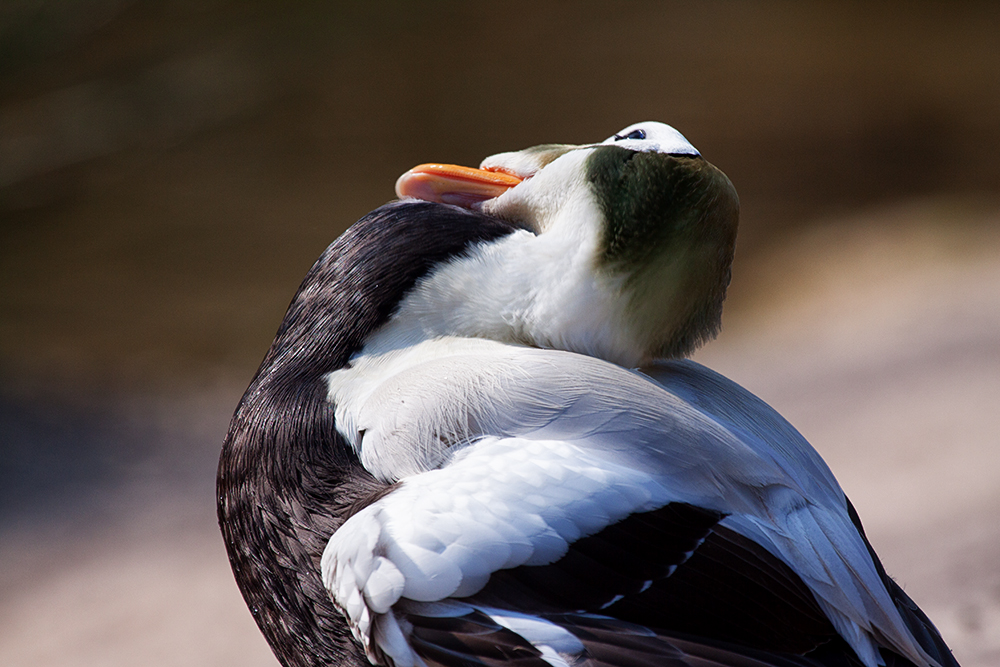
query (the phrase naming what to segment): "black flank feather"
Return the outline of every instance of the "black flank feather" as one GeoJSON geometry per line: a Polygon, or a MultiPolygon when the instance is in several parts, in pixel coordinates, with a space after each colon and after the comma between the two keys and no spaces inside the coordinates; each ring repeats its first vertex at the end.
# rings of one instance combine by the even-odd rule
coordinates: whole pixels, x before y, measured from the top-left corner
{"type": "Polygon", "coordinates": [[[406,292],[436,264],[467,251],[472,244],[499,238],[516,230],[511,224],[455,207],[432,203],[407,201],[391,203],[368,214],[332,244],[312,267],[292,301],[270,349],[236,410],[223,449],[217,477],[218,516],[236,581],[256,621],[281,663],[287,667],[334,665],[346,667],[369,664],[321,582],[319,561],[327,540],[347,517],[388,490],[362,467],[355,454],[336,432],[333,406],[326,398],[324,375],[343,366],[366,338],[389,318],[406,292]]]}

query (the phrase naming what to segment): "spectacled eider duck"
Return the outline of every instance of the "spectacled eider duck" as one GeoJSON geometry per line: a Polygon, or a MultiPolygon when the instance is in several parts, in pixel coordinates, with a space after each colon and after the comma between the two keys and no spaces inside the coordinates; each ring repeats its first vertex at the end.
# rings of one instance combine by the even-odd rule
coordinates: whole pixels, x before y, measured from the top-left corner
{"type": "Polygon", "coordinates": [[[328,248],[305,277],[256,376],[236,410],[220,460],[217,511],[237,583],[261,630],[283,665],[584,667],[861,665],[956,666],[956,662],[929,620],[884,572],[849,502],[820,456],[779,414],[735,383],[683,357],[717,331],[735,243],[739,202],[730,181],[673,128],[659,123],[639,123],[596,145],[543,145],[486,159],[481,170],[425,164],[399,178],[396,200],[363,217],[328,248]]]}

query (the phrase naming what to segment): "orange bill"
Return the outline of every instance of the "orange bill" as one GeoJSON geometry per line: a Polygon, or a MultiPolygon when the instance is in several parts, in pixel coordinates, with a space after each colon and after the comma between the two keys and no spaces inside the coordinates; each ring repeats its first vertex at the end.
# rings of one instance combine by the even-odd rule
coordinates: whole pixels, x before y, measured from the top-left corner
{"type": "Polygon", "coordinates": [[[522,179],[504,172],[490,171],[455,165],[427,163],[417,166],[405,173],[397,180],[395,188],[398,197],[412,197],[428,201],[457,205],[466,207],[498,196],[520,183],[522,179]]]}

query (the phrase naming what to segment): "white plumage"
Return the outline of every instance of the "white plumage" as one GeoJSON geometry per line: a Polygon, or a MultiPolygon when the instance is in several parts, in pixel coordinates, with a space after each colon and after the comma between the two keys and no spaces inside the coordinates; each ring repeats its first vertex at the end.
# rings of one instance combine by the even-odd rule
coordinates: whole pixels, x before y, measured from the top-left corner
{"type": "Polygon", "coordinates": [[[343,609],[359,587],[367,600],[367,574],[356,569],[372,552],[384,554],[406,581],[399,596],[426,603],[473,595],[487,582],[489,573],[522,565],[545,565],[561,558],[570,544],[632,514],[682,502],[728,514],[722,523],[757,541],[801,575],[843,636],[870,666],[878,663],[875,634],[919,664],[930,664],[901,621],[847,512],[845,495],[815,450],[774,411],[736,385],[689,361],[658,365],[649,375],[575,353],[510,346],[483,340],[434,339],[375,359],[362,351],[350,369],[331,373],[330,384],[343,434],[369,468],[392,482],[403,480],[397,490],[356,514],[333,536],[323,555],[324,580],[343,609]],[[718,385],[714,403],[702,399],[699,406],[670,389],[676,367],[718,385]],[[718,405],[727,399],[743,408],[727,415],[718,405]],[[427,452],[419,470],[409,454],[415,450],[427,452]],[[364,396],[353,395],[350,376],[365,387],[364,396]],[[345,588],[343,576],[355,582],[345,588]]]}

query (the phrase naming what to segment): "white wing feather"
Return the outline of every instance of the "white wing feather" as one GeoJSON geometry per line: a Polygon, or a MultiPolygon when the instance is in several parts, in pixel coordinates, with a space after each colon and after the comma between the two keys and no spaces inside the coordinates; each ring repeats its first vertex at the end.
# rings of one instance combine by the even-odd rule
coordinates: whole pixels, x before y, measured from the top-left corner
{"type": "Polygon", "coordinates": [[[330,393],[337,406],[338,427],[374,475],[402,483],[394,491],[349,519],[331,538],[322,558],[323,580],[373,661],[386,654],[399,666],[420,663],[416,655],[401,656],[392,605],[402,600],[433,602],[475,594],[497,569],[552,563],[566,553],[568,544],[637,512],[652,510],[671,502],[683,502],[726,513],[725,524],[760,543],[794,569],[810,587],[840,633],[869,667],[879,664],[875,635],[918,664],[932,664],[904,627],[847,512],[845,497],[823,461],[800,435],[769,407],[736,385],[690,362],[648,369],[649,376],[582,355],[504,345],[488,341],[444,339],[354,359],[352,367],[330,375],[330,393]],[[704,396],[707,382],[718,399],[704,396]]]}

